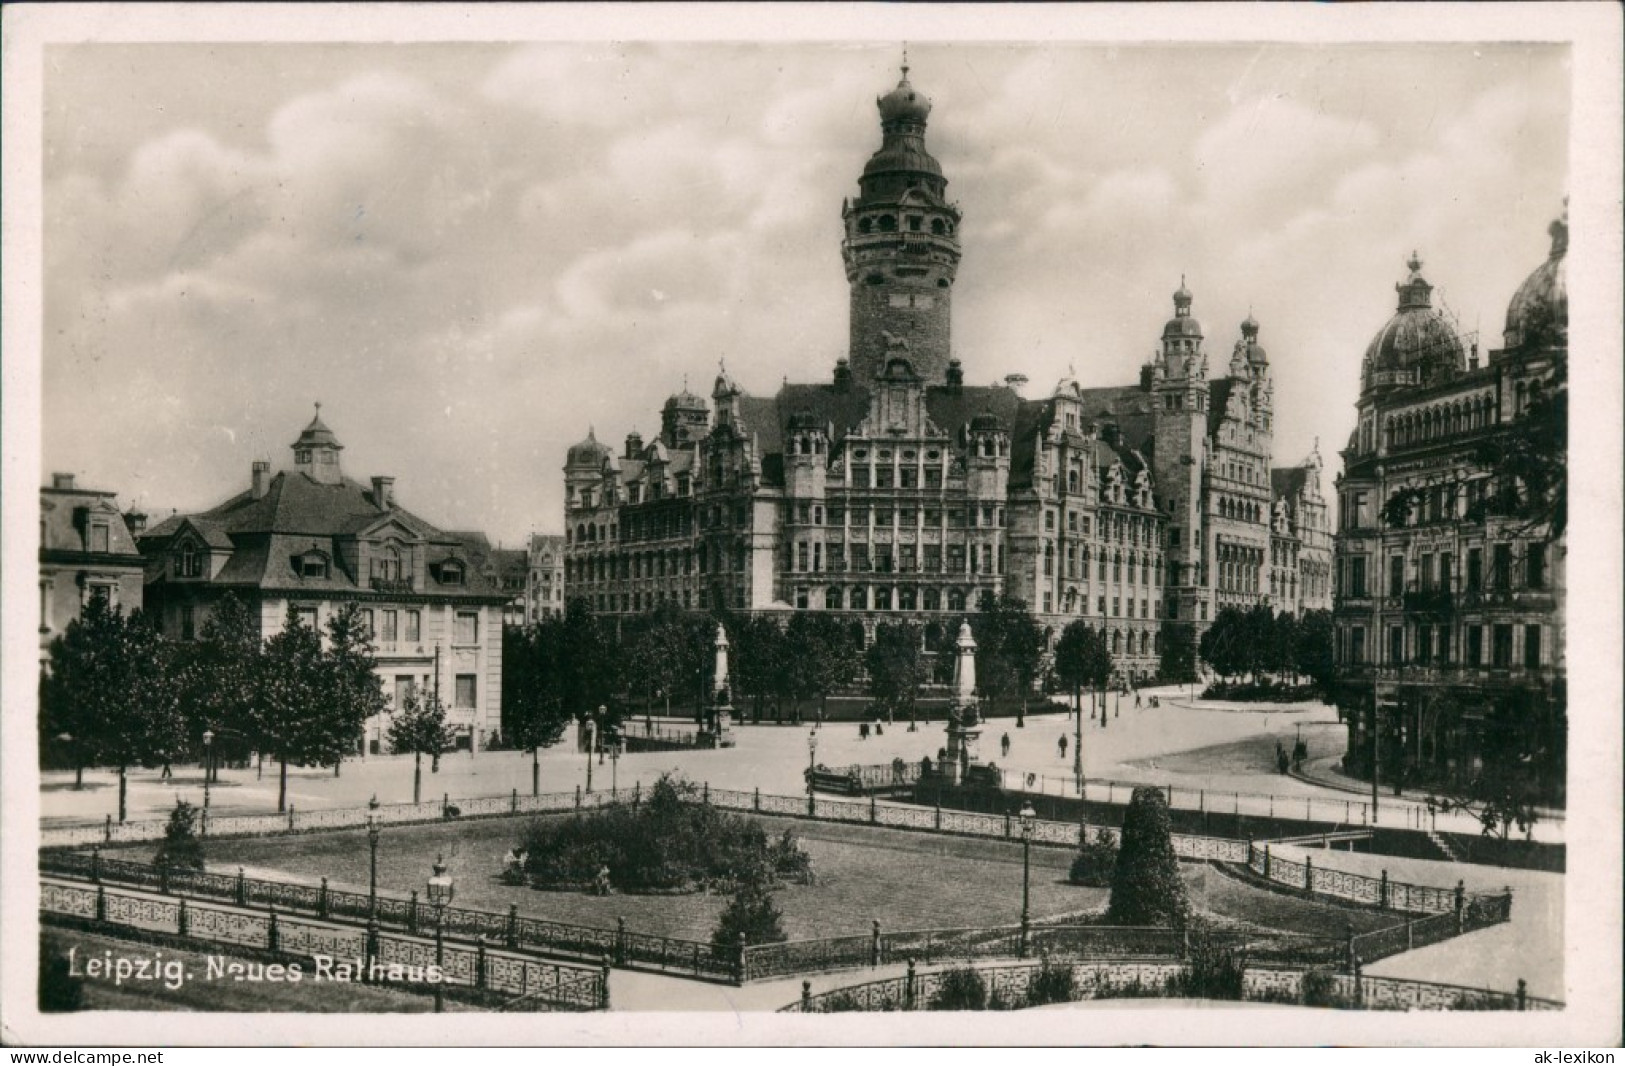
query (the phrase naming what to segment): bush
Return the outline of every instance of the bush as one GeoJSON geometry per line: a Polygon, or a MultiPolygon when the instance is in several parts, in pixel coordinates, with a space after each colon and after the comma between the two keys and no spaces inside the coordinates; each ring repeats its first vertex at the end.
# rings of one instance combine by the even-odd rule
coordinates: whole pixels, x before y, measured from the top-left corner
{"type": "Polygon", "coordinates": [[[39,959],[38,1008],[42,1012],[80,1011],[83,1001],[83,979],[72,974],[69,961],[65,956],[48,952],[46,941],[42,938],[39,959]]]}
{"type": "Polygon", "coordinates": [[[1038,971],[1031,976],[1027,991],[1027,1005],[1040,1006],[1048,1004],[1070,1002],[1079,997],[1073,968],[1070,963],[1053,963],[1046,958],[1038,971]]]}
{"type": "Polygon", "coordinates": [[[963,1010],[981,1010],[987,1008],[988,996],[986,984],[982,974],[971,966],[956,967],[944,973],[929,1002],[929,1009],[942,1011],[963,1010]]]}
{"type": "Polygon", "coordinates": [[[1304,974],[1301,985],[1301,1001],[1304,1006],[1321,1007],[1345,1008],[1351,1005],[1349,998],[1340,992],[1334,975],[1328,970],[1310,970],[1304,974]]]}
{"type": "Polygon", "coordinates": [[[1118,845],[1114,836],[1103,828],[1097,828],[1092,838],[1085,841],[1070,867],[1069,880],[1074,884],[1096,887],[1108,887],[1112,882],[1118,856],[1118,845]]]}
{"type": "Polygon", "coordinates": [[[1211,931],[1203,926],[1192,936],[1186,967],[1170,983],[1170,992],[1187,997],[1240,1001],[1245,998],[1245,955],[1212,935],[1211,931]]]}
{"type": "Polygon", "coordinates": [[[1112,892],[1106,919],[1114,924],[1136,926],[1183,926],[1190,912],[1176,857],[1172,848],[1169,815],[1165,798],[1159,788],[1141,787],[1134,789],[1121,834],[1118,853],[1112,879],[1112,892]]]}
{"type": "Polygon", "coordinates": [[[765,870],[759,870],[740,878],[728,904],[719,917],[711,937],[713,955],[719,958],[732,960],[742,938],[745,945],[783,942],[788,938],[782,927],[782,914],[773,901],[770,880],[765,870]]]}
{"type": "Polygon", "coordinates": [[[1293,685],[1282,682],[1228,682],[1218,681],[1203,690],[1201,699],[1237,702],[1299,702],[1315,700],[1321,697],[1321,690],[1314,684],[1293,685]]]}
{"type": "Polygon", "coordinates": [[[197,833],[198,810],[190,803],[177,799],[176,807],[171,811],[162,841],[153,859],[154,866],[174,871],[202,871],[205,866],[203,848],[197,833]]]}

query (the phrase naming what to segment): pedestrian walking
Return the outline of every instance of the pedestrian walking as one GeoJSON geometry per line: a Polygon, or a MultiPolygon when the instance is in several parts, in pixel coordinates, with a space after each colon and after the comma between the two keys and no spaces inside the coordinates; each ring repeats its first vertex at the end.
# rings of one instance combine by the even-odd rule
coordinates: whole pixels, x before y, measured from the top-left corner
{"type": "Polygon", "coordinates": [[[859,724],[859,735],[861,740],[867,740],[869,737],[870,728],[868,722],[864,722],[859,724]]]}
{"type": "Polygon", "coordinates": [[[1001,751],[1001,756],[1008,757],[1011,745],[1009,734],[1006,732],[1001,737],[1000,745],[1001,751]]]}
{"type": "Polygon", "coordinates": [[[1068,739],[1064,733],[1059,736],[1058,744],[1059,756],[1063,761],[1067,755],[1068,739]]]}
{"type": "Polygon", "coordinates": [[[1136,709],[1141,709],[1141,695],[1136,689],[1134,699],[1134,705],[1136,709]]]}

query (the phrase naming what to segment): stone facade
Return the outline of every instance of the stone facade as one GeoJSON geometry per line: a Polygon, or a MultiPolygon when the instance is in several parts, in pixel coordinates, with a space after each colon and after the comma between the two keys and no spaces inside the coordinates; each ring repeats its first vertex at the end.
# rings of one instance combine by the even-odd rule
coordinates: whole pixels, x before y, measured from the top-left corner
{"type": "Polygon", "coordinates": [[[1269,602],[1289,611],[1329,605],[1330,537],[1316,454],[1297,468],[1271,469],[1271,385],[1256,322],[1245,323],[1227,374],[1211,379],[1189,293],[1182,285],[1159,352],[1134,385],[1087,389],[1067,377],[1045,399],[1026,400],[1013,385],[970,386],[950,343],[950,298],[959,259],[959,208],[945,200],[946,179],[924,143],[929,103],[911,84],[903,81],[878,102],[883,142],[862,171],[858,197],[843,204],[843,255],[850,292],[850,349],[824,384],[786,384],[772,397],[751,397],[721,368],[708,401],[684,389],[664,403],[658,439],[629,434],[618,452],[590,435],[567,455],[565,577],[569,592],[605,614],[635,613],[665,601],[696,609],[839,611],[869,634],[881,618],[914,620],[937,635],[987,593],[1010,592],[1026,601],[1053,637],[1078,618],[1106,630],[1122,679],[1143,680],[1156,673],[1164,620],[1206,625],[1221,606],[1269,602]]]}
{"type": "Polygon", "coordinates": [[[556,534],[532,534],[528,547],[528,572],[525,596],[524,621],[526,625],[533,625],[545,618],[561,616],[564,610],[564,536],[556,534]]]}
{"type": "Polygon", "coordinates": [[[121,515],[113,492],[78,488],[73,474],[54,474],[51,485],[41,489],[39,577],[40,603],[39,637],[41,661],[45,661],[50,644],[81,612],[90,599],[99,597],[128,614],[144,607],[144,562],[133,538],[146,521],[143,515],[121,515]]]}
{"type": "Polygon", "coordinates": [[[1567,388],[1566,221],[1553,223],[1551,256],[1523,284],[1508,308],[1503,346],[1483,361],[1431,302],[1431,288],[1413,255],[1395,315],[1372,342],[1364,360],[1357,426],[1343,452],[1336,557],[1335,646],[1343,682],[1336,699],[1350,732],[1348,768],[1367,775],[1375,753],[1383,780],[1462,782],[1477,774],[1488,729],[1524,729],[1535,783],[1549,799],[1563,793],[1566,735],[1564,639],[1565,539],[1549,522],[1504,506],[1510,492],[1524,491],[1484,463],[1484,447],[1520,433],[1532,398],[1567,388]]]}

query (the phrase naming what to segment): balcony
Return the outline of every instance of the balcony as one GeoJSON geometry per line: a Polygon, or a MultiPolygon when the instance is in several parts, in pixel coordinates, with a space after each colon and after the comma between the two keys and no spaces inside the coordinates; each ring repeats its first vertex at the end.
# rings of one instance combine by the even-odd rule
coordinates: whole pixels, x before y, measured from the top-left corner
{"type": "Polygon", "coordinates": [[[410,578],[396,578],[374,577],[370,579],[369,587],[374,591],[384,593],[403,594],[410,594],[414,592],[413,583],[410,578]]]}

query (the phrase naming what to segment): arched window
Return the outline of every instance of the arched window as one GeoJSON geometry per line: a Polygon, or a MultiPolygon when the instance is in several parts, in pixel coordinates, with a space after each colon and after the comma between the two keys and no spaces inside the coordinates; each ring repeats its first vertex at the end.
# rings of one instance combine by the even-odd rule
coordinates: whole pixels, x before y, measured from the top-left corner
{"type": "Polygon", "coordinates": [[[944,221],[939,218],[932,221],[931,229],[934,235],[944,235],[946,229],[944,221]]]}

